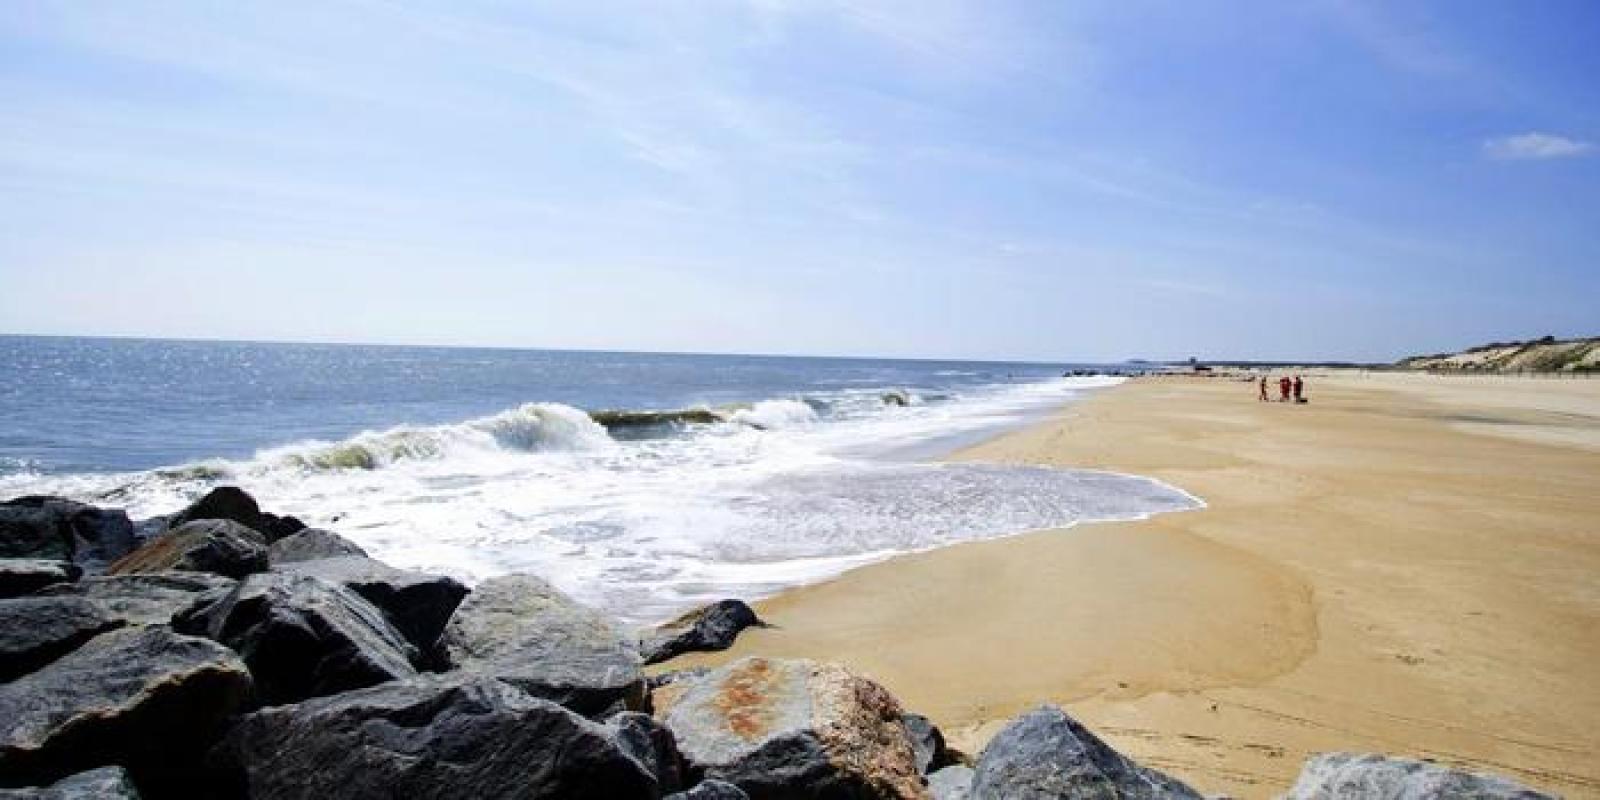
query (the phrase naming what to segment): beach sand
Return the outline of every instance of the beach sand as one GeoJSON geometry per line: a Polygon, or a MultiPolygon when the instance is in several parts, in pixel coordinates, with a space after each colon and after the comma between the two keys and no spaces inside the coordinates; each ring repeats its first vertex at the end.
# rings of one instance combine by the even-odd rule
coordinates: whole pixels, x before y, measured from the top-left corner
{"type": "Polygon", "coordinates": [[[1125,753],[1213,793],[1269,798],[1287,789],[1308,754],[1334,750],[1382,751],[1499,773],[1571,797],[1600,796],[1600,380],[1495,379],[1342,373],[1308,376],[1309,406],[1256,402],[1254,386],[1226,378],[1143,378],[1096,394],[1045,423],[966,449],[957,459],[1106,469],[1156,477],[1200,496],[1209,507],[1135,522],[1103,523],[945,548],[861,568],[827,583],[796,589],[757,605],[775,628],[747,631],[731,651],[677,659],[666,668],[718,663],[753,654],[840,661],[883,682],[911,709],[933,716],[957,746],[975,754],[1008,717],[1044,702],[1061,704],[1125,753]]]}

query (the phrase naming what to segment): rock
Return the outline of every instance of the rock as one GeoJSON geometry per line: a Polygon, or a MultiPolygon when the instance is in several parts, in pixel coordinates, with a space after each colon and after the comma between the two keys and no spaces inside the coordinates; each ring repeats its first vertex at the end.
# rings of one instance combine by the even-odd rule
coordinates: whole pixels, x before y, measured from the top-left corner
{"type": "Polygon", "coordinates": [[[464,585],[450,577],[397,569],[363,556],[345,556],[282,564],[278,570],[315,576],[350,589],[383,611],[391,623],[421,653],[424,663],[432,667],[443,667],[446,660],[440,641],[447,623],[468,591],[464,585]]]}
{"type": "Polygon", "coordinates": [[[167,520],[168,529],[174,529],[192,521],[209,519],[233,521],[257,531],[270,543],[304,529],[304,523],[290,515],[282,517],[262,512],[253,497],[238,487],[221,485],[167,520]]]}
{"type": "Polygon", "coordinates": [[[122,767],[108,766],[72,775],[46,787],[35,787],[24,789],[0,789],[0,800],[139,800],[140,796],[127,773],[122,767]]]}
{"type": "Polygon", "coordinates": [[[24,496],[0,503],[0,557],[42,558],[71,561],[98,567],[131,551],[136,545],[133,524],[123,511],[102,509],[62,498],[43,496],[24,496]]]}
{"type": "Polygon", "coordinates": [[[556,704],[533,698],[503,683],[483,676],[429,675],[293,705],[266,709],[243,717],[213,753],[216,758],[239,774],[242,793],[256,800],[315,797],[364,798],[658,798],[662,792],[652,772],[619,741],[617,728],[590,721],[556,704]]]}
{"type": "Polygon", "coordinates": [[[213,573],[237,579],[253,573],[266,571],[269,565],[266,542],[259,533],[236,522],[217,519],[207,519],[184,523],[111,564],[108,570],[110,574],[129,574],[175,570],[213,573]]]}
{"type": "Polygon", "coordinates": [[[269,550],[270,561],[275,565],[343,556],[368,556],[366,552],[356,544],[333,532],[316,528],[306,528],[271,543],[269,550]]]}
{"type": "Polygon", "coordinates": [[[0,557],[11,558],[57,560],[72,560],[75,550],[75,542],[68,527],[62,518],[46,509],[26,506],[0,505],[0,557]]]}
{"type": "Polygon", "coordinates": [[[646,677],[647,688],[652,689],[661,688],[687,681],[697,680],[710,674],[712,670],[708,667],[693,667],[680,670],[673,670],[646,677]]]}
{"type": "Polygon", "coordinates": [[[654,714],[662,717],[677,701],[693,682],[703,678],[711,673],[711,669],[706,666],[667,672],[652,676],[647,676],[646,683],[648,704],[654,714]]]}
{"type": "Polygon", "coordinates": [[[1338,798],[1372,798],[1376,800],[1445,800],[1449,798],[1473,798],[1477,800],[1533,800],[1552,797],[1502,777],[1471,773],[1414,760],[1370,754],[1329,753],[1315,756],[1307,761],[1296,783],[1285,796],[1283,800],[1334,800],[1338,798]]]}
{"type": "Polygon", "coordinates": [[[963,765],[951,765],[935,771],[927,776],[928,790],[934,800],[966,800],[970,795],[971,786],[974,776],[974,770],[963,765]]]}
{"type": "Polygon", "coordinates": [[[641,641],[641,650],[647,665],[667,660],[686,652],[725,650],[732,646],[740,631],[747,627],[764,625],[751,608],[742,601],[730,599],[701,607],[659,627],[641,641]]]}
{"type": "Polygon", "coordinates": [[[1126,798],[1130,800],[1201,800],[1201,795],[1179,781],[1136,764],[1113,750],[1060,709],[1046,705],[1013,720],[993,738],[978,759],[970,790],[972,798],[1003,798],[1019,800],[1042,800],[1064,798],[1126,798]]]}
{"type": "Polygon", "coordinates": [[[58,584],[40,590],[35,596],[80,597],[95,601],[106,612],[130,625],[169,624],[175,614],[188,608],[205,592],[232,590],[238,582],[226,577],[202,572],[156,572],[139,574],[95,576],[70,584],[58,584]]]}
{"type": "Polygon", "coordinates": [[[242,657],[252,673],[259,698],[267,704],[282,704],[364,687],[416,674],[413,665],[416,653],[377,608],[345,588],[308,575],[265,573],[249,576],[230,592],[209,593],[173,618],[173,627],[180,632],[206,636],[232,648],[242,657]]]}
{"type": "Polygon", "coordinates": [[[926,774],[956,762],[946,750],[946,744],[941,731],[925,716],[909,713],[902,716],[902,721],[905,725],[916,756],[919,772],[926,774]]]}
{"type": "Polygon", "coordinates": [[[747,658],[721,668],[693,683],[663,716],[691,770],[737,785],[752,798],[919,798],[926,797],[897,701],[883,688],[836,665],[808,661],[747,658]]]}
{"type": "Polygon", "coordinates": [[[687,791],[675,793],[667,796],[663,800],[749,800],[749,796],[736,786],[719,780],[712,779],[703,781],[687,791]]]}
{"type": "Polygon", "coordinates": [[[444,640],[450,661],[462,670],[494,676],[536,697],[552,700],[587,716],[599,716],[621,704],[631,711],[643,709],[645,696],[640,657],[633,642],[610,619],[566,597],[541,579],[528,575],[510,575],[483,581],[462,603],[447,625],[444,640]]]}
{"type": "Polygon", "coordinates": [[[72,562],[42,559],[0,559],[0,598],[19,597],[56,583],[68,583],[78,580],[83,570],[72,562]]]}
{"type": "Polygon", "coordinates": [[[618,744],[637,761],[646,767],[655,778],[657,785],[662,792],[674,791],[685,784],[685,770],[673,736],[668,730],[648,714],[636,712],[621,712],[607,720],[606,724],[615,730],[618,744]]]}
{"type": "Polygon", "coordinates": [[[74,597],[26,597],[0,600],[0,681],[10,681],[35,670],[70,652],[90,639],[124,624],[90,601],[74,597]]]}
{"type": "Polygon", "coordinates": [[[236,655],[214,642],[177,634],[163,626],[125,628],[99,635],[46,667],[0,688],[0,783],[40,785],[83,770],[115,763],[126,768],[146,790],[177,784],[194,787],[203,781],[200,756],[219,732],[220,724],[246,702],[252,688],[249,673],[236,655]]]}

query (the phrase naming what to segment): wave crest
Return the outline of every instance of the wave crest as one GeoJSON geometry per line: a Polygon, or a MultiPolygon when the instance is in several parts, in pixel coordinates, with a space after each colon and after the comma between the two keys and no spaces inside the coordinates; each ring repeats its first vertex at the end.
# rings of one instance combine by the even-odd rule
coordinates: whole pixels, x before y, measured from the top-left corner
{"type": "Polygon", "coordinates": [[[406,460],[440,460],[462,452],[539,452],[599,450],[614,443],[604,428],[579,409],[556,403],[533,403],[493,415],[457,424],[436,426],[401,426],[380,432],[365,432],[338,442],[308,442],[266,451],[257,455],[257,461],[271,464],[286,463],[311,470],[376,469],[406,460]]]}
{"type": "Polygon", "coordinates": [[[732,421],[763,430],[787,428],[814,423],[819,419],[817,411],[812,405],[802,400],[788,399],[775,399],[758,402],[749,408],[736,411],[731,417],[732,421]]]}

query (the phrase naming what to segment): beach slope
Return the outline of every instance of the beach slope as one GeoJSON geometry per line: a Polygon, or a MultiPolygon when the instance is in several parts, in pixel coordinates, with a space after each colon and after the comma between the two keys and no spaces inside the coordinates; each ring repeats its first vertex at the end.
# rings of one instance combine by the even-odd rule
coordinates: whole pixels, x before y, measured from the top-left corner
{"type": "Polygon", "coordinates": [[[1222,377],[1138,379],[1069,407],[1053,420],[964,450],[957,459],[1106,469],[1155,477],[1199,495],[1208,507],[1134,522],[1102,523],[947,548],[863,568],[829,582],[788,592],[757,607],[775,627],[750,631],[728,652],[680,659],[671,668],[761,654],[836,660],[878,678],[912,708],[934,717],[961,747],[976,751],[1006,718],[1042,702],[1059,702],[1129,755],[1210,791],[1265,798],[1286,790],[1307,754],[1332,750],[1384,751],[1502,773],[1569,797],[1600,795],[1600,476],[1600,382],[1350,374],[1309,376],[1309,406],[1257,402],[1253,385],[1222,377]]]}

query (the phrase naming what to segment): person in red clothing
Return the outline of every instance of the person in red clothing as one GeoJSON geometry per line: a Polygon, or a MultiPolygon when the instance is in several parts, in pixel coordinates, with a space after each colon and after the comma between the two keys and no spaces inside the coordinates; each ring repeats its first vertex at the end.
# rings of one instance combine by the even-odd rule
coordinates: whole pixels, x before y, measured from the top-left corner
{"type": "Polygon", "coordinates": [[[1279,402],[1287,402],[1290,398],[1291,387],[1292,383],[1290,377],[1284,376],[1279,381],[1280,397],[1279,402]]]}

